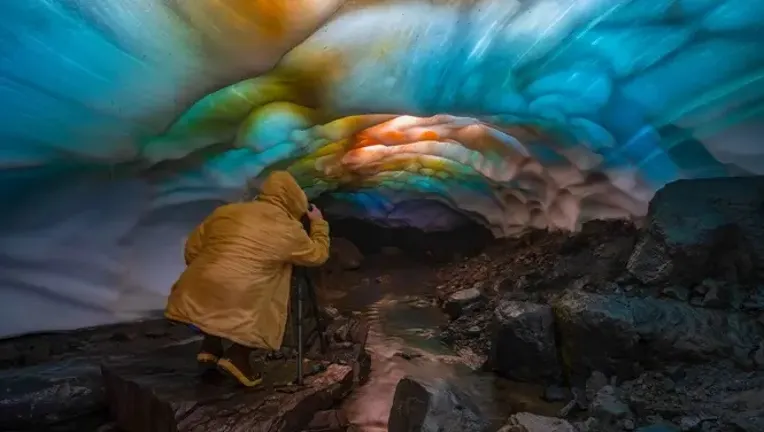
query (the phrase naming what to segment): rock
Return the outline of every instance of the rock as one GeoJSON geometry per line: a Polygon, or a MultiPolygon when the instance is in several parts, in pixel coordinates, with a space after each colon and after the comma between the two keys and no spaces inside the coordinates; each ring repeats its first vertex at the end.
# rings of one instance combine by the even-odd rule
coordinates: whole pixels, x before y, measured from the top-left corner
{"type": "Polygon", "coordinates": [[[317,412],[313,417],[313,418],[303,432],[344,432],[349,425],[349,422],[346,415],[340,410],[328,410],[317,412]]]}
{"type": "Polygon", "coordinates": [[[756,321],[743,313],[694,308],[687,304],[651,298],[631,298],[575,292],[568,292],[553,305],[560,333],[562,358],[572,378],[583,379],[595,370],[627,379],[637,375],[639,363],[656,366],[677,360],[684,361],[710,361],[728,358],[729,354],[737,347],[750,352],[757,347],[758,331],[756,321]]]}
{"type": "Polygon", "coordinates": [[[493,338],[491,356],[491,362],[496,371],[503,376],[522,381],[535,381],[558,382],[561,377],[561,368],[558,361],[554,330],[554,320],[551,307],[532,303],[502,300],[495,309],[493,319],[493,338]]]}
{"type": "Polygon", "coordinates": [[[696,296],[691,298],[690,303],[693,306],[698,307],[702,307],[704,298],[704,296],[696,296]]]}
{"type": "Polygon", "coordinates": [[[587,401],[592,401],[596,395],[601,389],[609,384],[607,377],[602,373],[598,371],[594,371],[588,379],[586,383],[586,395],[587,401]]]}
{"type": "Polygon", "coordinates": [[[567,420],[551,417],[541,416],[525,412],[511,415],[505,426],[500,429],[500,432],[576,432],[576,430],[567,420]]]}
{"type": "Polygon", "coordinates": [[[340,318],[341,316],[340,312],[335,308],[333,307],[323,307],[322,309],[323,317],[329,321],[332,321],[340,318]]]}
{"type": "Polygon", "coordinates": [[[427,382],[409,377],[405,377],[397,385],[388,422],[388,432],[482,432],[487,430],[489,423],[483,416],[479,408],[473,404],[469,397],[449,382],[443,379],[427,382]]]}
{"type": "Polygon", "coordinates": [[[759,312],[764,311],[764,287],[758,287],[753,289],[749,296],[745,299],[741,306],[742,306],[743,310],[755,312],[759,312]]]}
{"type": "Polygon", "coordinates": [[[700,417],[694,416],[685,416],[680,419],[679,426],[682,432],[689,432],[694,430],[699,427],[702,421],[700,417]]]}
{"type": "Polygon", "coordinates": [[[331,240],[330,255],[327,265],[332,266],[341,270],[354,270],[359,268],[364,260],[364,256],[356,246],[351,241],[341,237],[333,237],[331,240]]]}
{"type": "Polygon", "coordinates": [[[617,396],[616,391],[612,386],[607,385],[598,392],[591,403],[589,410],[591,414],[600,419],[608,421],[624,419],[632,415],[628,405],[626,404],[617,396]]]}
{"type": "Polygon", "coordinates": [[[571,396],[570,392],[566,389],[557,385],[551,385],[546,387],[542,399],[548,402],[554,402],[569,401],[571,396]]]}
{"type": "Polygon", "coordinates": [[[106,402],[99,365],[95,361],[75,358],[68,360],[18,369],[0,371],[0,430],[14,430],[36,428],[46,430],[48,425],[65,421],[105,409],[106,402]]]}
{"type": "Polygon", "coordinates": [[[395,356],[397,356],[407,360],[411,360],[422,357],[422,354],[412,351],[408,350],[404,350],[396,353],[395,356]]]}
{"type": "Polygon", "coordinates": [[[677,285],[673,285],[663,289],[662,294],[666,297],[685,302],[689,299],[690,290],[683,286],[677,285]]]}
{"type": "Polygon", "coordinates": [[[685,429],[696,431],[712,431],[716,432],[738,430],[734,426],[736,419],[755,418],[756,412],[764,413],[764,372],[755,372],[741,370],[728,361],[717,362],[685,367],[684,377],[677,383],[675,391],[668,392],[664,389],[667,376],[656,372],[646,372],[635,380],[623,384],[620,389],[635,414],[649,423],[665,423],[661,418],[671,419],[685,429]]]}
{"type": "Polygon", "coordinates": [[[719,283],[711,280],[705,280],[703,285],[707,287],[701,306],[709,308],[719,308],[719,309],[727,307],[729,303],[728,299],[719,283]]]}
{"type": "Polygon", "coordinates": [[[478,335],[481,334],[482,330],[479,326],[471,326],[466,330],[466,334],[474,336],[474,335],[478,335]]]}
{"type": "MultiPolygon", "coordinates": [[[[198,347],[194,344],[171,347],[151,353],[136,356],[121,364],[104,363],[102,370],[111,413],[120,429],[127,432],[178,431],[296,431],[305,429],[317,412],[329,409],[344,398],[354,387],[352,366],[331,364],[323,370],[305,378],[305,385],[301,387],[287,387],[286,383],[294,378],[294,363],[275,362],[265,370],[266,381],[262,389],[246,390],[237,383],[215,372],[201,376],[193,359],[198,347]]],[[[306,370],[315,371],[309,364],[306,370]]]]}
{"type": "Polygon", "coordinates": [[[764,431],[764,410],[753,410],[738,414],[732,417],[731,423],[741,432],[759,432],[764,431]]]}
{"type": "Polygon", "coordinates": [[[453,319],[455,319],[462,315],[465,309],[466,308],[482,300],[482,294],[479,289],[473,287],[469,289],[458,291],[450,295],[445,302],[444,307],[445,312],[453,319]]]}
{"type": "Polygon", "coordinates": [[[578,432],[595,432],[600,429],[600,425],[597,419],[593,417],[589,417],[583,422],[576,423],[575,426],[578,432]]]}
{"type": "Polygon", "coordinates": [[[690,180],[680,180],[667,185],[656,193],[650,204],[644,228],[626,267],[634,276],[645,284],[687,282],[697,282],[707,277],[716,277],[734,282],[746,282],[758,271],[764,270],[764,226],[761,222],[764,218],[764,177],[740,177],[690,180]]]}
{"type": "Polygon", "coordinates": [[[680,430],[670,425],[664,424],[655,424],[649,426],[641,427],[635,431],[638,432],[678,432],[680,430]]]}
{"type": "Polygon", "coordinates": [[[621,426],[624,430],[629,431],[633,431],[635,428],[635,424],[633,420],[631,419],[625,419],[621,421],[621,426]]]}

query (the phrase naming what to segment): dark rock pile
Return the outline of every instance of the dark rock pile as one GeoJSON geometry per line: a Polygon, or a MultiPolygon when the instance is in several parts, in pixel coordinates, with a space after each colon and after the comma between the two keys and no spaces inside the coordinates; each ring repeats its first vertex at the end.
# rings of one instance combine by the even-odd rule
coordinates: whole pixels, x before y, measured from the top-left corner
{"type": "MultiPolygon", "coordinates": [[[[133,345],[123,342],[128,349],[108,351],[105,346],[97,344],[60,357],[53,357],[37,365],[0,372],[0,430],[90,431],[223,431],[256,430],[281,431],[343,431],[349,427],[346,419],[333,408],[355,388],[367,381],[372,361],[365,349],[368,327],[366,320],[356,314],[342,315],[334,309],[323,310],[327,350],[321,353],[319,337],[307,349],[305,386],[293,386],[296,375],[295,349],[287,344],[278,352],[260,355],[258,365],[263,368],[265,382],[262,387],[250,390],[243,389],[235,382],[214,371],[201,374],[195,361],[200,339],[188,327],[161,321],[102,328],[98,340],[108,340],[127,331],[155,328],[157,336],[139,344],[137,336],[133,345]]],[[[88,339],[61,335],[79,341],[88,339]]]]}
{"type": "Polygon", "coordinates": [[[654,197],[643,229],[622,221],[587,222],[579,233],[535,232],[491,246],[484,254],[441,269],[440,301],[451,320],[442,333],[444,340],[462,350],[469,350],[485,359],[484,367],[514,380],[549,384],[545,400],[570,400],[558,419],[538,418],[526,413],[512,417],[503,432],[516,431],[702,431],[764,432],[764,178],[679,181],[665,187],[654,197]]]}

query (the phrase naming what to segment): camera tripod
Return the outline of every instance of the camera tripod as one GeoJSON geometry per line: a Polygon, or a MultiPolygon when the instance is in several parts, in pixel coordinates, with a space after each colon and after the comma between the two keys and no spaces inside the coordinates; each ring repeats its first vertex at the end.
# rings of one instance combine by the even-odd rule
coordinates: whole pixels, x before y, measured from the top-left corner
{"type": "Polygon", "coordinates": [[[306,268],[302,267],[295,267],[296,297],[295,295],[296,306],[296,310],[297,350],[298,354],[297,363],[297,385],[303,385],[304,377],[304,373],[303,369],[305,337],[304,332],[304,302],[307,298],[316,323],[316,331],[318,335],[321,353],[325,353],[327,348],[327,342],[325,336],[325,327],[322,318],[317,298],[315,286],[306,268]]]}

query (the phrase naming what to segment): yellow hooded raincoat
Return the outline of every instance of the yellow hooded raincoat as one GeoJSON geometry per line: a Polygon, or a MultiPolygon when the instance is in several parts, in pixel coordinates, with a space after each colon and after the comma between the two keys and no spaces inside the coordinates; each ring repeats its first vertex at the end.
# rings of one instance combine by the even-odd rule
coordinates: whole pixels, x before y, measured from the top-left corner
{"type": "Polygon", "coordinates": [[[248,347],[275,350],[280,348],[283,340],[289,302],[292,265],[319,266],[327,260],[329,252],[329,227],[326,221],[312,221],[310,237],[304,230],[299,218],[307,212],[308,203],[306,195],[288,172],[280,171],[271,174],[262,185],[261,192],[255,201],[225,205],[217,209],[189,236],[184,250],[187,268],[173,287],[165,313],[169,319],[191,324],[208,334],[221,337],[248,347]]]}

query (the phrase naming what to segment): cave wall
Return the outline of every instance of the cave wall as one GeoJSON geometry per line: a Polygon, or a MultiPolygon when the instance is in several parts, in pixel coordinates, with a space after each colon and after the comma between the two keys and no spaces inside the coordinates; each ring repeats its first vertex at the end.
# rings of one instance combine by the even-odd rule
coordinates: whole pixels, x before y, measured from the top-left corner
{"type": "Polygon", "coordinates": [[[764,0],[622,0],[443,1],[239,0],[181,2],[166,0],[0,1],[0,276],[0,337],[100,324],[155,314],[182,266],[180,249],[185,235],[215,205],[240,198],[250,180],[278,167],[293,172],[312,198],[333,194],[340,214],[390,226],[407,225],[425,231],[442,231],[471,220],[498,236],[511,236],[530,228],[577,229],[589,219],[644,216],[654,191],[674,180],[764,173],[761,70],[764,65],[764,0]],[[451,209],[436,217],[437,204],[451,209]]]}

